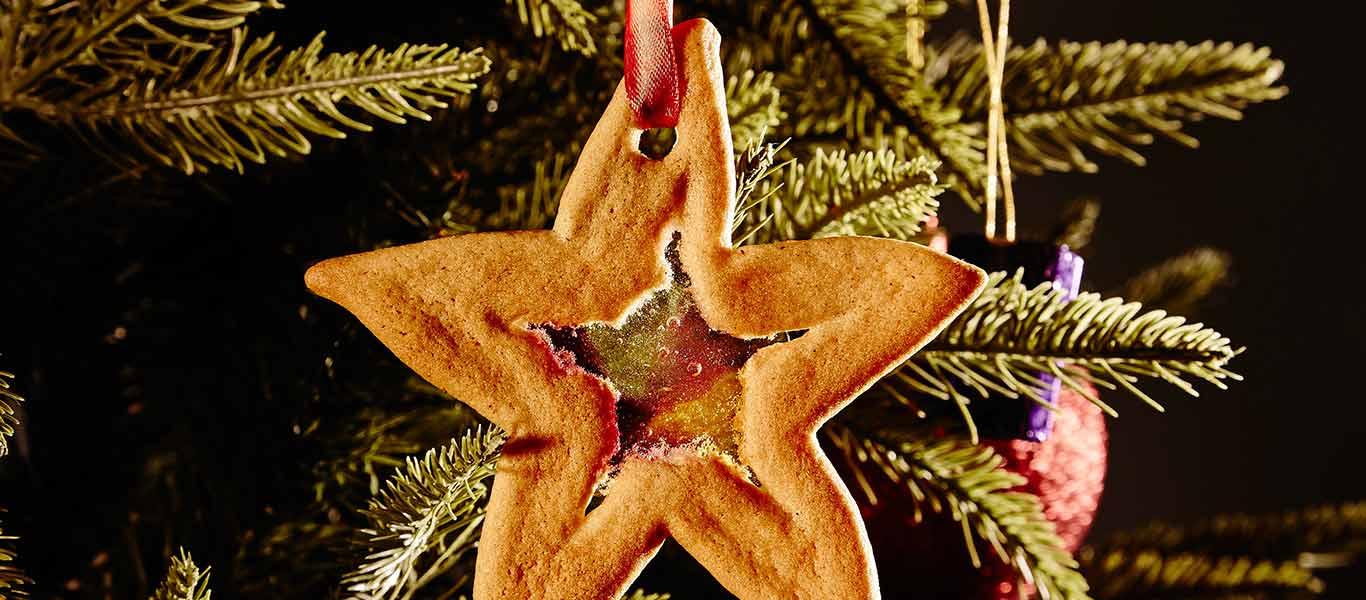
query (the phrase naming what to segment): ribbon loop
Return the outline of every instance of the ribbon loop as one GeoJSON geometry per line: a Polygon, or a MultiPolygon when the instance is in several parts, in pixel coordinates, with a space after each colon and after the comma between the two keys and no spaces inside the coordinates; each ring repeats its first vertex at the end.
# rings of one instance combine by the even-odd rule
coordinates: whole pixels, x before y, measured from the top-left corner
{"type": "Polygon", "coordinates": [[[629,104],[638,127],[643,129],[676,127],[681,109],[680,74],[672,31],[673,0],[627,0],[626,8],[625,55],[625,78],[629,104]]]}

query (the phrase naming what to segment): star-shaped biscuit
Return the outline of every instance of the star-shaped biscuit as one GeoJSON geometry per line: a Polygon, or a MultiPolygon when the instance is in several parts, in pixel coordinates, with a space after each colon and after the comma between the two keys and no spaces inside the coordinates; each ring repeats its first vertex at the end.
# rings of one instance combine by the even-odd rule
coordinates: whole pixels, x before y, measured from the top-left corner
{"type": "Polygon", "coordinates": [[[508,432],[477,557],[476,599],[612,600],[619,597],[667,537],[673,537],[739,598],[859,599],[879,597],[871,551],[854,503],[815,440],[820,425],[929,340],[973,297],[985,280],[979,269],[917,245],[884,239],[845,237],[733,248],[730,233],[735,200],[732,154],[717,31],[703,20],[678,24],[674,32],[686,86],[675,148],[660,161],[642,156],[624,90],[620,87],[588,141],[564,192],[553,230],[463,235],[328,260],[308,270],[308,287],[351,311],[407,365],[508,432]],[[664,248],[679,233],[678,263],[689,279],[693,301],[710,329],[746,340],[803,330],[797,340],[760,347],[739,368],[739,399],[732,418],[734,454],[680,446],[647,453],[621,453],[617,393],[610,382],[580,367],[552,344],[544,328],[600,323],[621,325],[646,297],[670,284],[664,248]],[[606,499],[589,511],[595,491],[610,476],[606,499]]]}

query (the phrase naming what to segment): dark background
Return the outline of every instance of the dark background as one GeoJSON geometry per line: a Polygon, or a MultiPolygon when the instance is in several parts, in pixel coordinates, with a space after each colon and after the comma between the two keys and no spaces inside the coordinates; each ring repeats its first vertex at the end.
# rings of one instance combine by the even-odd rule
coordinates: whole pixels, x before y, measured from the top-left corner
{"type": "Polygon", "coordinates": [[[1212,389],[1196,400],[1167,389],[1158,390],[1169,412],[1162,416],[1126,399],[1120,403],[1121,418],[1112,422],[1110,474],[1095,529],[1100,533],[1157,518],[1183,518],[1230,510],[1267,511],[1313,502],[1366,498],[1362,466],[1366,411],[1355,383],[1366,335],[1358,293],[1366,270],[1360,253],[1362,213],[1348,169],[1359,169],[1359,110],[1341,75],[1350,70],[1347,20],[1319,10],[1296,10],[1277,3],[1230,0],[1114,2],[1080,1],[1016,2],[1012,30],[1020,41],[1040,36],[1078,40],[1245,41],[1268,46],[1288,64],[1283,82],[1292,90],[1284,100],[1249,108],[1242,123],[1211,122],[1194,126],[1203,146],[1192,153],[1168,143],[1151,148],[1146,169],[1108,162],[1098,176],[1058,176],[1022,181],[1025,227],[1053,212],[1030,207],[1091,193],[1103,201],[1103,213],[1087,275],[1092,289],[1107,289],[1146,266],[1197,244],[1230,250],[1234,260],[1234,280],[1199,316],[1248,349],[1232,366],[1248,379],[1225,394],[1212,389]]]}
{"type": "MultiPolygon", "coordinates": [[[[1145,169],[1103,160],[1101,175],[1053,175],[1019,182],[1023,235],[1046,233],[1063,203],[1083,195],[1100,198],[1104,210],[1087,268],[1088,288],[1108,290],[1144,268],[1200,244],[1226,249],[1233,254],[1235,277],[1203,310],[1201,318],[1250,350],[1231,365],[1248,379],[1225,393],[1202,386],[1204,398],[1190,398],[1156,384],[1150,387],[1169,412],[1160,416],[1130,397],[1113,400],[1123,417],[1111,423],[1111,468],[1095,531],[1101,534],[1158,519],[1184,519],[1231,511],[1272,511],[1317,503],[1366,498],[1359,441],[1366,429],[1357,365],[1366,333],[1356,291],[1362,279],[1359,225],[1366,221],[1346,174],[1361,142],[1354,89],[1359,68],[1348,16],[1332,13],[1333,3],[1293,9],[1284,3],[1225,0],[1125,2],[1016,0],[1012,19],[1014,39],[1244,41],[1270,46],[1286,64],[1287,99],[1250,108],[1244,123],[1214,121],[1189,128],[1204,144],[1194,152],[1164,142],[1144,151],[1151,161],[1145,169]]],[[[29,395],[34,453],[23,474],[0,484],[9,522],[28,532],[55,531],[71,538],[66,548],[50,539],[28,559],[99,555],[110,539],[145,544],[131,555],[159,556],[158,547],[232,548],[236,533],[264,523],[264,514],[238,514],[224,507],[266,505],[288,471],[262,468],[300,460],[284,425],[271,416],[309,401],[310,389],[257,388],[256,381],[323,369],[310,361],[326,348],[279,348],[277,335],[296,335],[302,324],[283,318],[277,306],[303,298],[301,270],[310,260],[351,250],[309,233],[334,231],[383,208],[380,200],[337,208],[332,199],[366,189],[367,172],[325,145],[309,159],[269,177],[270,196],[238,195],[230,178],[221,178],[165,204],[122,204],[100,198],[53,198],[50,203],[83,212],[79,221],[34,209],[4,225],[43,229],[42,244],[22,237],[5,261],[13,271],[5,328],[20,347],[0,347],[29,395]],[[188,523],[164,524],[167,531],[186,528],[205,514],[226,514],[227,523],[192,540],[139,540],[121,502],[131,498],[183,515],[188,523]],[[203,482],[187,491],[160,488],[168,473],[144,471],[178,463],[117,454],[130,447],[172,448],[193,437],[193,473],[166,466],[170,478],[203,482]],[[183,405],[141,406],[143,398],[183,399],[183,405]],[[152,323],[117,339],[109,338],[128,323],[152,323]],[[11,495],[4,486],[20,482],[26,491],[11,495]],[[232,428],[260,424],[249,436],[232,428]]],[[[294,44],[325,28],[334,49],[403,42],[442,42],[445,18],[475,9],[446,2],[370,5],[292,0],[287,10],[253,21],[256,31],[278,30],[294,44]]],[[[949,200],[944,220],[958,231],[976,228],[976,217],[949,200]]],[[[205,551],[212,562],[229,569],[230,551],[205,551]]]]}

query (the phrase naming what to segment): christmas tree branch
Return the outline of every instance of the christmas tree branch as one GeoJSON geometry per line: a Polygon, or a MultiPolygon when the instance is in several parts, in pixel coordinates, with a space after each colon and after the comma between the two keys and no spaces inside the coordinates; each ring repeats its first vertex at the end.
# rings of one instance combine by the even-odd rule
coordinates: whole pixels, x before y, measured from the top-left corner
{"type": "MultiPolygon", "coordinates": [[[[366,536],[369,553],[364,562],[341,580],[348,597],[358,600],[400,599],[409,600],[423,587],[440,578],[448,578],[452,594],[471,583],[472,564],[463,572],[458,572],[460,564],[472,558],[479,538],[491,483],[505,434],[495,429],[466,431],[463,438],[427,452],[423,459],[409,458],[405,467],[390,479],[365,512],[371,527],[360,532],[366,536]]],[[[623,600],[669,600],[669,594],[650,594],[637,590],[625,596],[623,600]]]]}
{"type": "MultiPolygon", "coordinates": [[[[797,0],[810,16],[813,30],[826,39],[845,69],[874,100],[876,108],[889,114],[892,122],[908,129],[921,150],[944,165],[947,182],[974,208],[981,183],[983,166],[975,164],[983,157],[972,139],[957,131],[956,112],[945,109],[934,91],[921,83],[905,52],[906,20],[900,17],[904,10],[903,3],[883,0],[797,0]]],[[[869,116],[858,116],[856,122],[873,121],[869,116]]]]}
{"type": "MultiPolygon", "coordinates": [[[[17,536],[6,535],[2,527],[0,529],[0,600],[12,599],[16,600],[28,597],[26,588],[33,583],[15,563],[17,555],[12,543],[18,540],[17,536]]],[[[0,509],[1,514],[4,509],[0,509]]]]}
{"type": "Polygon", "coordinates": [[[346,523],[332,523],[327,515],[310,520],[297,518],[279,523],[245,543],[239,552],[234,575],[234,584],[245,598],[289,598],[324,597],[323,591],[335,591],[338,576],[354,566],[354,530],[346,523]]]}
{"type": "MultiPolygon", "coordinates": [[[[341,579],[348,596],[357,600],[411,598],[418,589],[454,569],[456,565],[472,556],[484,515],[485,503],[503,439],[502,431],[476,429],[442,447],[431,450],[421,459],[409,458],[406,466],[390,479],[364,512],[371,525],[361,533],[368,538],[369,553],[362,564],[341,579]]],[[[464,585],[467,575],[459,578],[451,587],[464,585]]]]}
{"type": "Polygon", "coordinates": [[[1297,559],[1313,563],[1333,555],[1366,551],[1366,500],[1335,505],[1326,505],[1279,513],[1259,515],[1241,514],[1220,515],[1184,525],[1156,523],[1110,535],[1095,546],[1094,551],[1100,553],[1112,550],[1131,550],[1155,549],[1170,553],[1203,553],[1217,555],[1244,555],[1281,560],[1297,559]]]}
{"type": "Polygon", "coordinates": [[[1115,411],[1080,384],[1084,381],[1109,389],[1124,389],[1161,411],[1162,407],[1134,385],[1140,377],[1161,379],[1196,397],[1199,393],[1183,376],[1204,380],[1222,389],[1224,379],[1241,379],[1224,365],[1237,354],[1229,340],[1213,330],[1159,310],[1143,311],[1140,304],[1088,293],[1070,301],[1047,283],[1031,289],[1021,283],[1019,274],[1012,278],[998,272],[991,276],[985,290],[936,339],[889,378],[884,379],[880,387],[895,396],[901,395],[900,386],[966,405],[968,398],[957,387],[966,386],[985,398],[989,393],[1042,400],[1040,373],[1051,374],[1113,415],[1115,411]]]}
{"type": "Polygon", "coordinates": [[[773,69],[777,88],[792,92],[783,96],[784,110],[792,116],[791,122],[777,132],[792,137],[794,146],[806,150],[854,144],[889,148],[904,157],[925,155],[944,164],[944,180],[972,206],[985,169],[979,145],[957,121],[957,111],[940,103],[934,90],[922,84],[909,65],[905,50],[908,22],[904,3],[884,0],[784,0],[773,6],[717,0],[701,3],[737,25],[727,63],[729,70],[773,69]]]}
{"type": "Polygon", "coordinates": [[[147,51],[158,46],[175,46],[205,50],[213,46],[191,33],[224,31],[241,25],[246,16],[263,8],[281,8],[278,0],[100,0],[76,5],[18,0],[6,8],[6,26],[0,29],[0,60],[7,68],[0,72],[0,105],[31,91],[47,80],[69,78],[68,69],[86,66],[141,65],[156,64],[147,51]]]}
{"type": "Polygon", "coordinates": [[[1147,549],[1130,551],[1114,550],[1099,553],[1084,551],[1080,554],[1082,567],[1098,599],[1109,600],[1163,597],[1201,597],[1275,593],[1277,598],[1294,591],[1318,594],[1324,590],[1324,583],[1310,570],[1292,560],[1274,560],[1235,555],[1218,556],[1147,549]]]}
{"type": "MultiPolygon", "coordinates": [[[[1051,237],[1055,244],[1068,246],[1074,252],[1082,251],[1089,246],[1095,233],[1101,210],[1100,202],[1093,198],[1082,198],[1066,204],[1051,237]]],[[[1142,300],[1122,294],[1120,296],[1148,304],[1142,300]]]]}
{"type": "Polygon", "coordinates": [[[390,188],[390,203],[404,220],[421,230],[427,239],[480,231],[543,229],[552,226],[560,197],[568,180],[574,160],[570,154],[554,151],[548,158],[535,161],[531,180],[495,186],[493,208],[484,208],[488,199],[474,196],[467,177],[463,177],[448,193],[444,210],[440,215],[432,216],[422,211],[404,198],[398,191],[390,188]]]}
{"type": "Polygon", "coordinates": [[[732,238],[737,246],[752,242],[760,232],[770,231],[772,214],[762,217],[756,216],[755,210],[767,210],[763,207],[784,186],[784,182],[775,182],[763,186],[763,192],[759,192],[760,187],[770,176],[787,168],[794,159],[777,164],[779,154],[788,143],[785,139],[782,143],[758,142],[736,156],[736,208],[732,223],[732,238]]]}
{"type": "Polygon", "coordinates": [[[547,159],[538,160],[533,167],[533,179],[526,183],[499,187],[497,191],[499,206],[497,210],[483,216],[481,230],[496,229],[500,230],[544,228],[552,225],[558,208],[558,203],[567,183],[575,161],[569,154],[557,152],[547,159]]]}
{"type": "Polygon", "coordinates": [[[934,174],[936,163],[924,157],[904,161],[891,150],[852,152],[841,150],[829,152],[818,150],[808,161],[793,161],[776,169],[771,168],[771,162],[755,164],[765,173],[782,172],[785,176],[770,178],[741,170],[741,192],[746,200],[736,214],[746,232],[740,239],[760,243],[779,240],[816,238],[837,235],[872,235],[906,239],[918,232],[923,221],[938,209],[937,195],[943,191],[934,174]],[[756,193],[760,201],[751,200],[756,193]]]}
{"type": "Polygon", "coordinates": [[[1118,295],[1130,300],[1171,312],[1192,313],[1206,297],[1228,278],[1231,256],[1226,252],[1210,248],[1197,248],[1184,254],[1166,261],[1133,277],[1123,285],[1118,295]]]}
{"type": "MultiPolygon", "coordinates": [[[[532,163],[531,176],[525,180],[500,183],[484,175],[476,183],[463,167],[469,166],[467,157],[451,157],[438,163],[429,161],[428,172],[445,181],[424,180],[423,184],[434,184],[444,196],[441,215],[429,214],[421,210],[399,189],[388,185],[390,201],[404,219],[425,232],[427,239],[477,231],[550,228],[579,147],[576,142],[553,150],[532,163]],[[452,172],[461,174],[452,181],[452,172]],[[491,189],[493,194],[479,194],[491,189]]],[[[729,78],[727,85],[727,107],[732,123],[732,138],[736,148],[762,148],[765,131],[777,125],[783,116],[771,74],[749,71],[729,78]]],[[[744,223],[739,217],[745,212],[746,200],[742,197],[737,204],[737,228],[744,223]]],[[[766,169],[750,182],[755,185],[775,172],[766,169]]],[[[744,179],[747,167],[738,160],[737,178],[744,179]]],[[[739,192],[743,196],[747,187],[742,181],[739,192]]],[[[737,158],[743,158],[746,152],[739,152],[737,158]]],[[[780,184],[765,187],[775,190],[780,184]]]]}
{"type": "Polygon", "coordinates": [[[342,432],[327,437],[336,442],[327,444],[334,454],[315,462],[313,466],[315,502],[343,508],[353,508],[351,500],[354,493],[363,490],[369,491],[363,498],[372,497],[380,491],[381,473],[386,469],[401,467],[405,464],[404,457],[421,451],[423,447],[405,435],[403,430],[413,419],[432,416],[430,411],[406,411],[400,415],[377,409],[363,409],[360,414],[345,421],[342,432]]]}
{"type": "Polygon", "coordinates": [[[209,569],[200,569],[193,561],[191,555],[182,548],[177,556],[172,557],[169,572],[152,597],[152,600],[209,600],[211,593],[208,587],[209,569]]]}
{"type": "Polygon", "coordinates": [[[1041,503],[1031,494],[1010,490],[1024,483],[1024,478],[1001,468],[1004,460],[991,449],[957,437],[936,437],[928,431],[855,430],[845,425],[832,425],[825,429],[826,434],[860,476],[864,467],[873,469],[907,489],[919,510],[923,506],[936,513],[946,512],[956,521],[962,524],[969,552],[977,566],[981,563],[973,538],[986,542],[1002,561],[1016,569],[1021,580],[1033,582],[1044,598],[1087,599],[1088,586],[1051,522],[1044,516],[1041,503]]]}
{"type": "Polygon", "coordinates": [[[50,104],[38,110],[38,115],[53,121],[79,123],[99,141],[105,130],[114,130],[136,144],[143,152],[166,166],[176,166],[188,173],[205,170],[210,163],[241,171],[244,159],[261,164],[268,154],[308,153],[312,147],[305,132],[339,139],[346,135],[338,126],[368,132],[372,127],[347,115],[341,108],[348,105],[393,123],[404,123],[406,118],[430,119],[424,109],[445,107],[443,99],[470,92],[476,86],[472,81],[488,72],[489,62],[479,50],[465,51],[439,46],[402,46],[392,52],[371,48],[361,53],[323,53],[321,34],[308,45],[276,58],[280,52],[270,35],[247,42],[244,30],[236,29],[229,48],[203,52],[190,50],[174,53],[180,67],[177,76],[148,81],[129,81],[117,91],[79,104],[50,104]]]}
{"type": "MultiPolygon", "coordinates": [[[[1246,44],[1156,44],[1049,42],[1040,40],[1031,45],[1013,48],[1008,57],[1004,93],[1014,167],[1025,172],[1080,170],[1093,173],[1098,167],[1085,155],[1088,148],[1141,165],[1146,161],[1133,147],[1150,144],[1155,133],[1194,148],[1198,141],[1182,131],[1183,123],[1209,116],[1238,120],[1246,105],[1284,97],[1286,89],[1275,85],[1283,70],[1282,62],[1270,58],[1270,50],[1246,44]]],[[[981,127],[987,111],[988,86],[980,44],[959,39],[942,51],[948,70],[934,83],[946,99],[964,110],[964,121],[981,127]]]]}
{"type": "Polygon", "coordinates": [[[6,456],[9,451],[8,438],[12,437],[19,424],[18,413],[18,405],[23,402],[24,398],[11,388],[14,374],[0,370],[0,457],[6,456]]]}
{"type": "Polygon", "coordinates": [[[749,148],[762,142],[766,133],[780,125],[785,115],[781,107],[779,90],[774,86],[774,75],[770,72],[758,72],[747,70],[737,75],[731,75],[727,81],[727,108],[731,130],[733,149],[749,148]]]}
{"type": "Polygon", "coordinates": [[[590,57],[596,53],[597,47],[590,27],[597,19],[594,14],[588,11],[577,0],[506,0],[506,4],[515,6],[519,18],[523,24],[532,28],[533,34],[537,37],[553,37],[558,40],[562,49],[590,57]]]}

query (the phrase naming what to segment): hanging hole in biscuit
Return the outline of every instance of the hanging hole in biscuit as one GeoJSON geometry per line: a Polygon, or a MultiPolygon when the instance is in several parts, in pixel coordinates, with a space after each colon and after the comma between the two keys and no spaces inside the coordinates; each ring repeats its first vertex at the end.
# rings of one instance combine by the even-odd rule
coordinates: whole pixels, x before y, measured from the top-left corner
{"type": "Polygon", "coordinates": [[[642,154],[654,160],[661,160],[671,152],[677,139],[675,128],[652,128],[644,131],[640,137],[639,149],[642,154]]]}

